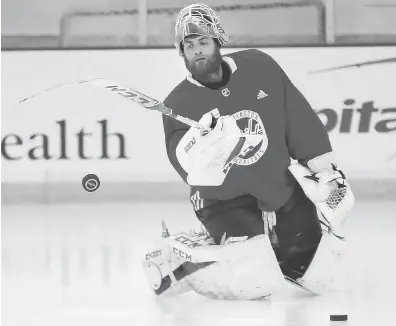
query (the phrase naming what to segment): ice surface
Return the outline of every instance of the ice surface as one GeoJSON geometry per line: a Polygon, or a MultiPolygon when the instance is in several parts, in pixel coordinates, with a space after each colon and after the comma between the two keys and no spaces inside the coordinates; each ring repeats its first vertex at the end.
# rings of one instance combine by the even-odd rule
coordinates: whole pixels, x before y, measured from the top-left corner
{"type": "Polygon", "coordinates": [[[395,290],[394,277],[396,264],[395,257],[396,240],[394,236],[396,225],[396,202],[374,201],[370,202],[358,202],[346,227],[350,251],[344,264],[339,266],[340,277],[335,291],[327,296],[310,296],[300,290],[292,288],[284,296],[263,301],[216,301],[192,293],[169,299],[158,299],[150,292],[140,265],[143,252],[161,232],[161,221],[165,220],[171,233],[178,231],[199,227],[189,203],[142,202],[128,204],[84,205],[2,206],[2,321],[4,326],[118,325],[141,326],[228,325],[269,325],[273,326],[306,325],[330,325],[329,313],[347,313],[350,319],[346,325],[394,325],[395,290]]]}

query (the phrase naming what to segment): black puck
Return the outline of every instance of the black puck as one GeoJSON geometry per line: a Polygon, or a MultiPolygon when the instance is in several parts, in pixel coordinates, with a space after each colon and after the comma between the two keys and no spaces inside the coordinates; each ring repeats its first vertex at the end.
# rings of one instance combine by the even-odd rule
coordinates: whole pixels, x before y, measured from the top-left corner
{"type": "Polygon", "coordinates": [[[347,321],[348,319],[348,315],[330,315],[330,321],[347,321]]]}
{"type": "Polygon", "coordinates": [[[100,181],[98,177],[94,174],[87,174],[82,180],[82,185],[84,189],[88,192],[93,192],[97,190],[100,186],[100,181]]]}

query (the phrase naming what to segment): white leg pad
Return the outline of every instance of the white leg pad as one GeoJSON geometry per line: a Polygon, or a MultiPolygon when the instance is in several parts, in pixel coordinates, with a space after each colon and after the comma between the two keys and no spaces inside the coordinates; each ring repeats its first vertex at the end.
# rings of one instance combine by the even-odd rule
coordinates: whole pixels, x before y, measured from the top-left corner
{"type": "Polygon", "coordinates": [[[324,232],[314,257],[311,263],[303,277],[296,281],[307,290],[315,294],[323,294],[329,291],[333,288],[335,280],[335,275],[337,270],[340,266],[340,264],[346,250],[346,241],[336,237],[335,234],[324,232]]]}
{"type": "Polygon", "coordinates": [[[173,273],[184,261],[173,255],[171,252],[168,239],[163,240],[158,242],[158,246],[153,250],[149,252],[145,255],[145,259],[143,263],[143,267],[149,286],[155,291],[160,288],[165,277],[169,276],[171,280],[169,288],[159,294],[161,296],[172,296],[184,293],[190,291],[191,287],[185,278],[177,281],[173,273]]]}
{"type": "Polygon", "coordinates": [[[264,234],[251,239],[244,237],[227,239],[224,243],[217,245],[204,234],[192,234],[180,233],[162,240],[155,248],[157,249],[146,254],[143,267],[150,286],[160,296],[171,296],[184,293],[191,290],[208,297],[219,299],[257,299],[283,292],[286,283],[268,236],[264,234]]]}
{"type": "MultiPolygon", "coordinates": [[[[202,295],[218,299],[230,299],[245,300],[261,298],[274,294],[283,292],[285,281],[269,239],[267,235],[261,235],[254,238],[220,246],[236,253],[233,257],[225,255],[225,259],[218,261],[187,277],[189,283],[194,291],[202,295]]],[[[208,246],[208,250],[221,248],[214,248],[208,246]]]]}

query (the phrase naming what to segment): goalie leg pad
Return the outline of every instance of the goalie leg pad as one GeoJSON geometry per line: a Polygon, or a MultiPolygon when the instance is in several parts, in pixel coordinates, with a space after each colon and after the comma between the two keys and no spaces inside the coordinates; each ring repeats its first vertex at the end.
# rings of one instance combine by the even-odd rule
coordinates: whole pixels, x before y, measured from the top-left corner
{"type": "MultiPolygon", "coordinates": [[[[163,231],[161,240],[157,242],[153,250],[147,252],[143,264],[143,269],[150,286],[155,293],[160,296],[171,296],[184,293],[190,291],[191,287],[187,281],[186,276],[210,264],[204,255],[203,263],[195,264],[192,268],[192,256],[190,252],[190,247],[199,247],[208,246],[215,243],[209,235],[204,229],[198,232],[192,231],[190,234],[181,232],[171,236],[168,231],[164,222],[162,224],[163,231]]],[[[200,257],[194,255],[194,260],[200,257]]]]}
{"type": "Polygon", "coordinates": [[[297,283],[307,290],[315,294],[321,294],[325,293],[333,288],[335,283],[335,276],[336,272],[339,267],[347,247],[346,246],[346,241],[342,238],[332,233],[324,232],[321,240],[314,256],[308,268],[303,277],[297,279],[297,283]]]}
{"type": "Polygon", "coordinates": [[[160,267],[155,263],[151,261],[147,261],[143,262],[143,268],[146,274],[147,279],[150,285],[153,289],[153,290],[157,290],[160,288],[162,281],[163,276],[162,275],[160,267]]]}
{"type": "Polygon", "coordinates": [[[146,254],[142,265],[149,285],[156,294],[160,296],[172,296],[184,293],[190,291],[191,288],[186,279],[177,275],[183,272],[183,265],[184,261],[174,255],[171,254],[170,247],[168,238],[158,242],[154,250],[150,251],[146,254]]]}
{"type": "Polygon", "coordinates": [[[246,237],[232,238],[222,241],[220,245],[216,245],[207,233],[186,234],[182,232],[160,241],[161,249],[148,253],[143,266],[150,285],[156,294],[163,296],[180,294],[192,290],[207,297],[221,299],[253,299],[265,297],[282,291],[285,281],[268,236],[263,234],[250,239],[246,237]]]}
{"type": "MultiPolygon", "coordinates": [[[[247,300],[261,298],[278,293],[282,293],[285,282],[284,278],[267,235],[260,235],[256,237],[248,240],[239,240],[233,243],[227,243],[222,246],[209,246],[205,249],[208,251],[219,249],[215,247],[229,247],[230,251],[230,255],[225,254],[222,259],[188,276],[187,279],[191,287],[195,292],[208,297],[217,299],[238,300],[247,300]]],[[[209,254],[209,256],[217,256],[217,254],[209,254]]]]}

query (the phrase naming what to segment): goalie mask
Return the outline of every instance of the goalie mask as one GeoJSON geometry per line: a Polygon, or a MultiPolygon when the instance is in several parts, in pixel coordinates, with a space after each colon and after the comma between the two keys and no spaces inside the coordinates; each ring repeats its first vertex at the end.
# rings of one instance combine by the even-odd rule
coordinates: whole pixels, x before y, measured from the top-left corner
{"type": "Polygon", "coordinates": [[[186,36],[193,35],[201,35],[216,39],[221,46],[227,42],[228,38],[220,24],[220,20],[212,9],[208,6],[204,4],[192,4],[182,9],[179,13],[176,19],[175,34],[175,45],[178,50],[180,55],[182,55],[182,51],[181,44],[186,36]]]}

